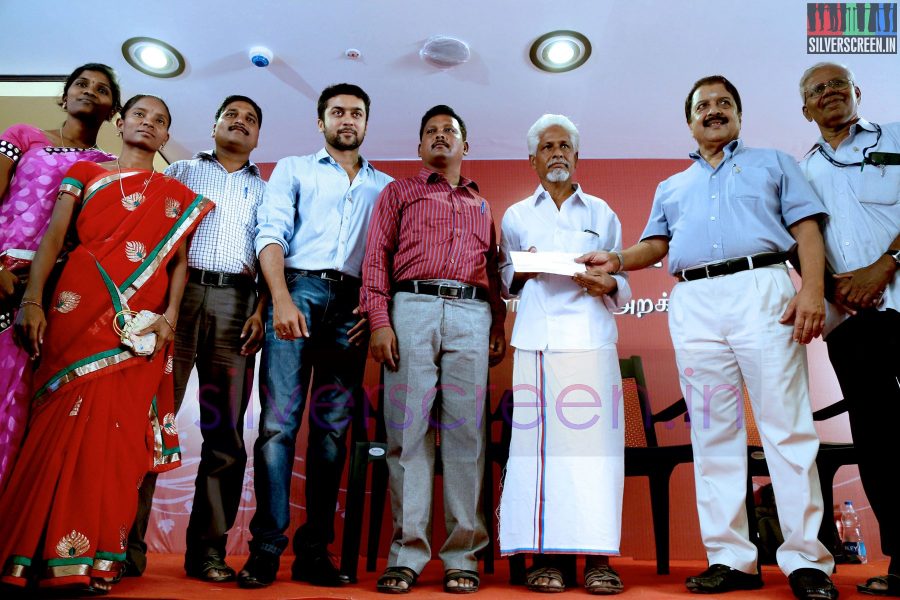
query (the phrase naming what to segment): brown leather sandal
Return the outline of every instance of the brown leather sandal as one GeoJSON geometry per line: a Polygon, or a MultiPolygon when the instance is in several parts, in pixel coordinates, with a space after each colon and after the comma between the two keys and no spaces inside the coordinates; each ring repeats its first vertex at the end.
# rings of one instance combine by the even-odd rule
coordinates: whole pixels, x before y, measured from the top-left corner
{"type": "Polygon", "coordinates": [[[616,571],[609,565],[599,565],[590,568],[586,568],[584,572],[585,588],[588,593],[599,595],[606,595],[619,594],[624,590],[624,586],[620,577],[616,571]]]}
{"type": "Polygon", "coordinates": [[[565,591],[565,585],[563,576],[560,570],[555,567],[543,566],[545,567],[533,567],[526,572],[526,587],[531,591],[546,593],[556,593],[565,591]],[[548,581],[542,583],[538,583],[538,579],[546,578],[548,581]],[[559,585],[552,585],[552,582],[558,582],[559,585]]]}

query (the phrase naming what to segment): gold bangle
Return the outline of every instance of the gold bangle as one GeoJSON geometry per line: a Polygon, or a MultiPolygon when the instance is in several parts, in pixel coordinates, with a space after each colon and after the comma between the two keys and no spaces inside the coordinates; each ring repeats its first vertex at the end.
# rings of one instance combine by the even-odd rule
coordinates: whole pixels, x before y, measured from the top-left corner
{"type": "Polygon", "coordinates": [[[36,306],[42,310],[43,310],[43,308],[42,304],[38,302],[33,300],[23,299],[20,303],[19,308],[22,308],[27,305],[32,305],[36,306]]]}
{"type": "Polygon", "coordinates": [[[164,313],[161,315],[162,317],[173,332],[173,334],[176,330],[176,328],[169,320],[164,313]]]}

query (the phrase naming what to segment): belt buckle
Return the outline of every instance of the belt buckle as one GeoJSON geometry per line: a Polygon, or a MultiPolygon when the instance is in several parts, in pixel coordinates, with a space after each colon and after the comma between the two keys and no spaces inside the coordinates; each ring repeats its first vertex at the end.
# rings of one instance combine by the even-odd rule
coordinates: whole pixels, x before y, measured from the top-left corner
{"type": "Polygon", "coordinates": [[[203,270],[201,277],[201,282],[203,285],[221,287],[224,285],[223,280],[224,273],[218,272],[207,271],[203,270]],[[215,276],[211,278],[207,276],[215,276]]]}
{"type": "Polygon", "coordinates": [[[716,278],[722,277],[726,275],[726,273],[715,274],[711,274],[709,270],[711,266],[714,267],[721,263],[714,263],[710,264],[704,265],[704,269],[707,279],[716,278]]]}
{"type": "Polygon", "coordinates": [[[319,273],[319,277],[324,280],[335,282],[339,282],[343,279],[341,275],[333,276],[328,270],[324,270],[319,273]]]}
{"type": "Polygon", "coordinates": [[[458,286],[454,286],[443,284],[438,284],[438,296],[445,299],[458,299],[462,298],[463,288],[458,286]]]}

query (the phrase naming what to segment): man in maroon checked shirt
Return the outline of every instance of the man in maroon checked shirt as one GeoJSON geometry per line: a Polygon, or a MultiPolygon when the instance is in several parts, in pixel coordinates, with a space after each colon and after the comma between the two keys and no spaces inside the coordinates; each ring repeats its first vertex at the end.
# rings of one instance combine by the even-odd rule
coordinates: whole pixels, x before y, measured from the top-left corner
{"type": "Polygon", "coordinates": [[[444,588],[448,591],[476,591],[479,583],[475,553],[487,544],[488,536],[480,506],[485,440],[483,417],[488,367],[501,361],[505,351],[505,308],[500,296],[497,244],[491,209],[474,182],[460,175],[462,159],[468,151],[465,123],[448,105],[432,107],[421,119],[419,153],[424,165],[417,176],[389,183],[377,200],[368,234],[360,303],[372,331],[370,346],[374,359],[384,365],[384,414],[387,430],[393,533],[387,569],[377,582],[379,592],[407,591],[431,557],[430,538],[436,428],[440,428],[445,520],[448,537],[439,554],[445,569],[444,588]],[[431,410],[438,391],[441,399],[436,423],[432,422],[431,410]]]}

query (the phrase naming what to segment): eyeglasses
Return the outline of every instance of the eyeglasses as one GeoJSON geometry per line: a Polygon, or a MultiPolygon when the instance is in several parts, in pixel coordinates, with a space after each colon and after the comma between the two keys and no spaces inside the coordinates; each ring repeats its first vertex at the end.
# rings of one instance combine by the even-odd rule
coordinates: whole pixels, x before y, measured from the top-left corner
{"type": "Polygon", "coordinates": [[[825,91],[827,87],[837,91],[847,89],[852,83],[852,81],[847,79],[835,78],[812,87],[806,90],[806,99],[820,97],[825,91]]]}

